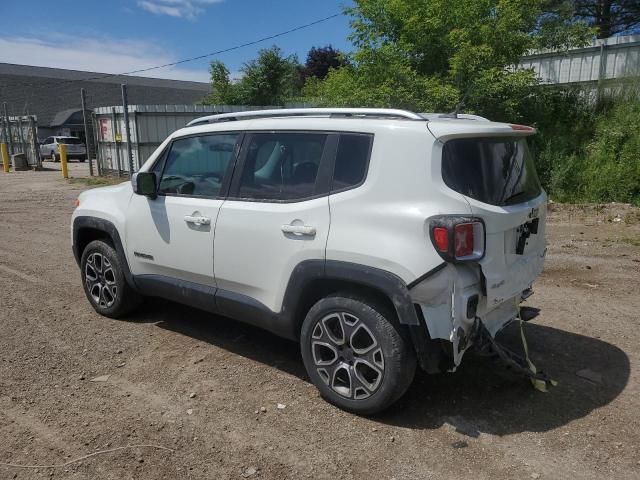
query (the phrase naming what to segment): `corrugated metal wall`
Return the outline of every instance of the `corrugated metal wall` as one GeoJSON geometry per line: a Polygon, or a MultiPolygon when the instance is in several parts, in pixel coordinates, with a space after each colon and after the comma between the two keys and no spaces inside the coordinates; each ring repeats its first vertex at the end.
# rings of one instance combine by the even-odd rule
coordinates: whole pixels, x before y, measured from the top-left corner
{"type": "MultiPolygon", "coordinates": [[[[213,106],[193,105],[129,105],[129,120],[134,171],[138,169],[170,134],[183,127],[190,121],[199,117],[218,113],[275,108],[279,107],[233,106],[221,105],[213,106]]],[[[101,172],[106,173],[128,174],[127,142],[122,105],[112,107],[100,107],[95,109],[95,127],[98,150],[98,159],[101,172]]]]}
{"type": "Polygon", "coordinates": [[[640,75],[640,35],[630,35],[597,40],[591,45],[583,48],[573,49],[563,52],[542,52],[523,57],[518,68],[533,68],[543,82],[553,84],[586,83],[596,84],[601,81],[627,78],[640,75]]]}

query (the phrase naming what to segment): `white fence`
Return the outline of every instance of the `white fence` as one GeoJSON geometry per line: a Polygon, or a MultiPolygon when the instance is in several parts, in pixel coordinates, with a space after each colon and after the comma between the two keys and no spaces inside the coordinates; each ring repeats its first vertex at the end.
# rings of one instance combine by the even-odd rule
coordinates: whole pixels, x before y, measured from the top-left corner
{"type": "Polygon", "coordinates": [[[583,48],[571,49],[565,52],[540,52],[523,57],[518,68],[533,68],[544,83],[553,84],[562,84],[579,83],[596,85],[607,80],[631,78],[640,76],[640,35],[629,35],[597,40],[591,45],[583,48]]]}

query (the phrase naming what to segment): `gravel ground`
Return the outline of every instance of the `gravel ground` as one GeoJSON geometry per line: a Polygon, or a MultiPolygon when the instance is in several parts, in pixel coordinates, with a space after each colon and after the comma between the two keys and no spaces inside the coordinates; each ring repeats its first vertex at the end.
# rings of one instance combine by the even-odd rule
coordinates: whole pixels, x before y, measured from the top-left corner
{"type": "MultiPolygon", "coordinates": [[[[458,373],[429,376],[419,373],[407,396],[384,415],[368,419],[344,413],[323,401],[307,379],[296,344],[233,321],[160,300],[147,300],[142,310],[124,322],[97,316],[85,298],[69,242],[69,222],[74,199],[85,186],[62,180],[55,164],[44,172],[0,173],[0,464],[60,465],[93,453],[101,453],[57,468],[20,468],[0,465],[0,478],[133,479],[306,478],[385,479],[640,478],[639,375],[630,365],[640,362],[640,295],[640,210],[625,206],[552,208],[548,226],[549,249],[545,272],[535,286],[536,293],[527,303],[540,314],[525,326],[533,361],[560,382],[547,394],[534,391],[526,380],[511,377],[484,359],[468,356],[458,373]],[[106,375],[106,381],[91,380],[106,375]]],[[[510,328],[501,335],[503,342],[517,346],[519,330],[510,328]]],[[[71,164],[72,176],[85,175],[86,165],[71,164]]]]}

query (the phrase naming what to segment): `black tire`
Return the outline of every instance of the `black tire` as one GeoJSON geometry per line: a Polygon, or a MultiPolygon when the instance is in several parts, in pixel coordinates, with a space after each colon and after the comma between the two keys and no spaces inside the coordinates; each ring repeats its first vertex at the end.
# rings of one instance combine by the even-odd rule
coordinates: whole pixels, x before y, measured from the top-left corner
{"type": "Polygon", "coordinates": [[[84,162],[86,161],[86,157],[80,157],[78,158],[79,162],[84,162]]]}
{"type": "Polygon", "coordinates": [[[102,240],[94,240],[87,245],[82,254],[81,261],[81,279],[86,296],[93,307],[99,314],[112,318],[120,318],[134,310],[141,303],[141,296],[127,284],[122,265],[122,261],[113,247],[108,243],[102,240]]]}
{"type": "Polygon", "coordinates": [[[307,373],[323,398],[342,409],[358,414],[371,415],[386,409],[401,397],[412,383],[416,368],[416,357],[411,341],[398,323],[394,312],[365,298],[346,294],[335,294],[318,301],[309,311],[303,323],[300,337],[301,351],[307,373]],[[339,340],[343,338],[344,344],[339,346],[339,340]],[[369,345],[374,345],[365,353],[357,353],[366,351],[369,345]]]}

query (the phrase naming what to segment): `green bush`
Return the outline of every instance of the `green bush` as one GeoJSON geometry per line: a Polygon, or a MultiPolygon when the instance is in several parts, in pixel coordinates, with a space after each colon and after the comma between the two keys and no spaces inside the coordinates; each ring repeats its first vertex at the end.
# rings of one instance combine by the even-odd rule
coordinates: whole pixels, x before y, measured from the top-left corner
{"type": "Polygon", "coordinates": [[[581,117],[585,120],[577,129],[560,130],[548,135],[543,129],[541,138],[544,143],[538,155],[538,163],[541,174],[552,197],[560,201],[583,202],[606,202],[615,201],[640,205],[640,96],[633,94],[622,94],[589,107],[594,114],[581,117]]]}

